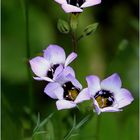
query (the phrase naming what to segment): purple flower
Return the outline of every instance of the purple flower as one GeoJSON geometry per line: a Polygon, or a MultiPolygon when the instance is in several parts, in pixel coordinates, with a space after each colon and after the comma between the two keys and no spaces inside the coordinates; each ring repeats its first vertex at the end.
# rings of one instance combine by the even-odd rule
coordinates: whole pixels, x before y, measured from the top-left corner
{"type": "Polygon", "coordinates": [[[84,8],[96,5],[102,2],[100,1],[102,0],[54,0],[58,3],[61,4],[63,10],[67,13],[82,12],[83,12],[83,8],[84,8]]]}
{"type": "Polygon", "coordinates": [[[75,77],[75,74],[72,68],[68,66],[64,69],[63,70],[56,78],[54,82],[50,82],[46,87],[44,91],[48,96],[54,99],[57,99],[56,105],[58,110],[67,109],[76,107],[77,103],[79,103],[85,100],[91,99],[90,98],[87,91],[88,91],[87,88],[82,90],[82,86],[79,82],[75,77]]]}
{"type": "Polygon", "coordinates": [[[43,57],[39,56],[34,58],[29,61],[31,66],[32,71],[34,72],[37,77],[34,77],[34,79],[39,80],[45,80],[50,82],[54,82],[53,81],[57,76],[63,69],[64,68],[70,64],[77,56],[77,54],[73,52],[66,58],[66,55],[64,49],[57,45],[49,45],[44,51],[43,57]]]}
{"type": "Polygon", "coordinates": [[[88,85],[89,93],[94,102],[95,107],[95,111],[99,114],[102,112],[113,112],[119,111],[123,110],[119,108],[121,108],[128,105],[129,104],[134,100],[131,94],[127,89],[123,88],[121,88],[122,85],[121,80],[118,74],[114,73],[116,74],[114,74],[100,82],[100,79],[96,76],[89,76],[86,78],[88,85]]]}

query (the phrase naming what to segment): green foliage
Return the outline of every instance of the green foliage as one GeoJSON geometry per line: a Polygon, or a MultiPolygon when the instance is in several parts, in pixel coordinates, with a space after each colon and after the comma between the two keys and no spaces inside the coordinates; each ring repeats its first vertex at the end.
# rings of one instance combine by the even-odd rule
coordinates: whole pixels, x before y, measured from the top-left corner
{"type": "Polygon", "coordinates": [[[81,120],[77,125],[76,122],[76,118],[74,115],[73,125],[71,129],[68,134],[64,137],[64,140],[69,140],[69,139],[78,135],[80,135],[76,132],[79,128],[80,130],[80,127],[83,125],[89,120],[90,116],[89,114],[88,116],[87,116],[81,120]]]}
{"type": "Polygon", "coordinates": [[[86,27],[81,35],[78,40],[79,40],[94,33],[96,30],[99,24],[98,23],[95,23],[91,24],[86,27]]]}
{"type": "Polygon", "coordinates": [[[65,21],[61,19],[59,19],[57,25],[58,30],[62,33],[67,34],[68,34],[70,30],[70,26],[69,26],[68,22],[65,21]]]}
{"type": "MultiPolygon", "coordinates": [[[[78,46],[78,56],[73,65],[76,72],[76,76],[83,86],[86,87],[85,77],[90,74],[95,74],[103,78],[108,76],[115,72],[118,72],[122,78],[123,86],[129,89],[132,93],[135,99],[132,104],[119,113],[104,113],[101,115],[100,128],[99,130],[100,140],[107,140],[111,139],[116,140],[138,140],[138,125],[139,115],[138,111],[139,107],[139,77],[138,60],[139,56],[138,52],[139,48],[138,28],[137,1],[128,0],[119,3],[115,1],[106,2],[96,7],[85,9],[83,13],[79,15],[79,20],[77,32],[80,33],[83,29],[82,38],[85,37],[85,39],[80,39],[78,46]],[[97,21],[100,25],[99,31],[94,34],[97,27],[97,21]],[[90,24],[94,22],[91,26],[90,24]],[[90,35],[86,38],[88,34],[90,35]]],[[[2,24],[2,47],[1,51],[2,59],[1,77],[2,81],[2,111],[1,115],[2,119],[1,135],[3,140],[32,140],[33,127],[36,126],[36,133],[34,136],[34,140],[62,140],[66,134],[71,133],[69,139],[76,140],[92,140],[96,138],[96,117],[93,117],[87,120],[80,118],[86,114],[85,106],[90,105],[85,102],[84,105],[80,105],[80,112],[76,109],[66,110],[60,111],[51,116],[47,120],[46,116],[56,109],[55,101],[46,96],[43,91],[47,83],[41,82],[33,81],[33,102],[34,110],[30,110],[29,106],[27,73],[26,68],[28,60],[26,60],[25,37],[25,21],[23,1],[11,0],[12,1],[2,0],[2,16],[1,14],[2,24]],[[41,122],[38,115],[38,121],[37,122],[36,112],[40,112],[40,117],[46,119],[41,122]],[[70,130],[72,123],[75,129],[70,130]],[[73,122],[74,113],[77,116],[73,122]]],[[[51,0],[30,0],[29,5],[29,25],[31,53],[31,58],[41,54],[39,53],[49,45],[47,44],[57,44],[61,46],[66,50],[67,54],[72,51],[70,35],[65,34],[61,34],[56,30],[57,18],[67,19],[69,15],[64,13],[60,6],[51,0]]],[[[69,31],[69,26],[65,24],[67,30],[69,31]]]]}

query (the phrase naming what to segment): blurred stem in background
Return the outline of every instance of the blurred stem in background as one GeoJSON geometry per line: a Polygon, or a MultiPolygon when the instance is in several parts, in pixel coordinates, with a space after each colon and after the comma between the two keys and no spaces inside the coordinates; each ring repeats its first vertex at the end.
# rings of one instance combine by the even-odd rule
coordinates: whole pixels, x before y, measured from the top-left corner
{"type": "Polygon", "coordinates": [[[25,29],[26,43],[26,53],[27,67],[28,82],[28,86],[29,100],[29,104],[30,110],[32,113],[33,107],[33,98],[32,100],[33,95],[32,92],[33,94],[32,81],[32,77],[31,72],[29,68],[28,62],[30,58],[31,54],[30,47],[29,36],[30,38],[29,29],[29,1],[28,0],[24,0],[25,6],[25,29]]]}

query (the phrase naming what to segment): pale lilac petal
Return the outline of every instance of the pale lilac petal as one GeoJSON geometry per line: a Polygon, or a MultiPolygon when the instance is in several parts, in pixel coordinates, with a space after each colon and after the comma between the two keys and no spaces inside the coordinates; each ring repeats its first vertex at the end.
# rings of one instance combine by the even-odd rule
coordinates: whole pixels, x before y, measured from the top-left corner
{"type": "Polygon", "coordinates": [[[81,4],[81,8],[83,8],[93,6],[101,3],[101,0],[86,0],[85,4],[84,2],[82,6],[81,4]]]}
{"type": "Polygon", "coordinates": [[[62,72],[64,67],[62,67],[64,66],[60,64],[56,69],[55,72],[53,76],[53,80],[55,81],[56,80],[58,75],[62,72]]]}
{"type": "Polygon", "coordinates": [[[123,111],[121,109],[113,107],[106,107],[101,109],[100,108],[101,112],[116,112],[123,111]]]}
{"type": "Polygon", "coordinates": [[[72,84],[76,87],[80,89],[82,89],[82,86],[76,78],[75,78],[70,74],[65,77],[69,80],[67,81],[71,81],[72,84]]]}
{"type": "Polygon", "coordinates": [[[127,89],[122,88],[119,93],[115,95],[116,101],[117,99],[118,107],[119,108],[121,108],[130,104],[134,99],[131,94],[127,89]]]}
{"type": "Polygon", "coordinates": [[[121,80],[118,74],[116,73],[112,75],[105,79],[101,82],[101,88],[107,90],[109,90],[115,93],[118,93],[120,89],[122,84],[121,81],[121,80]]]}
{"type": "Polygon", "coordinates": [[[54,1],[60,4],[67,4],[67,1],[65,0],[56,0],[54,1]]]}
{"type": "Polygon", "coordinates": [[[34,79],[40,81],[44,80],[50,82],[55,82],[53,80],[48,77],[33,77],[34,79]]]}
{"type": "Polygon", "coordinates": [[[67,58],[65,62],[65,66],[68,66],[77,56],[77,54],[73,52],[67,57],[67,58]]]}
{"type": "Polygon", "coordinates": [[[54,82],[52,83],[47,84],[47,85],[44,90],[45,93],[50,97],[54,99],[63,99],[63,89],[60,85],[60,84],[54,82]]]}
{"type": "Polygon", "coordinates": [[[72,67],[68,66],[64,68],[63,73],[65,76],[66,76],[70,74],[74,77],[75,77],[75,73],[72,67]]]}
{"type": "Polygon", "coordinates": [[[48,62],[50,62],[50,64],[64,64],[65,62],[65,60],[66,58],[64,49],[57,45],[49,45],[48,48],[47,47],[44,51],[44,58],[47,59],[48,62]]]}
{"type": "Polygon", "coordinates": [[[95,112],[99,115],[101,112],[100,108],[96,100],[95,99],[94,97],[93,99],[93,103],[95,108],[95,112]]]}
{"type": "Polygon", "coordinates": [[[62,6],[63,10],[67,13],[78,12],[82,12],[83,10],[82,9],[72,5],[68,4],[62,4],[62,6]]]}
{"type": "Polygon", "coordinates": [[[32,71],[38,76],[40,77],[45,76],[46,76],[47,72],[50,67],[50,66],[47,60],[42,57],[36,57],[32,59],[29,61],[29,62],[31,66],[32,71]]]}
{"type": "Polygon", "coordinates": [[[96,76],[92,75],[94,76],[90,75],[92,76],[87,76],[86,79],[88,86],[89,91],[91,96],[94,97],[97,92],[101,90],[100,83],[100,79],[96,76]]]}
{"type": "Polygon", "coordinates": [[[56,103],[57,109],[60,110],[64,109],[68,109],[76,107],[76,103],[75,103],[72,101],[62,100],[58,100],[56,103]]]}
{"type": "Polygon", "coordinates": [[[78,95],[74,102],[77,103],[78,103],[82,102],[86,100],[90,100],[90,96],[88,92],[88,89],[86,88],[82,90],[78,95]]]}

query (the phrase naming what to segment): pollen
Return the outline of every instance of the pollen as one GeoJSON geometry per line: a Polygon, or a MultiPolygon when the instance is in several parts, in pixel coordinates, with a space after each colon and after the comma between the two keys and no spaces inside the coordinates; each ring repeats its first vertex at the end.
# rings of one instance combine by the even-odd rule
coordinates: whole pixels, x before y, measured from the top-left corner
{"type": "Polygon", "coordinates": [[[63,85],[64,93],[64,98],[67,100],[74,101],[78,95],[80,91],[79,89],[74,86],[71,82],[68,82],[63,85]]]}
{"type": "Polygon", "coordinates": [[[102,91],[97,92],[95,96],[94,96],[100,108],[103,108],[108,107],[112,105],[114,101],[114,98],[113,93],[109,92],[111,91],[104,90],[100,90],[102,91]]]}

